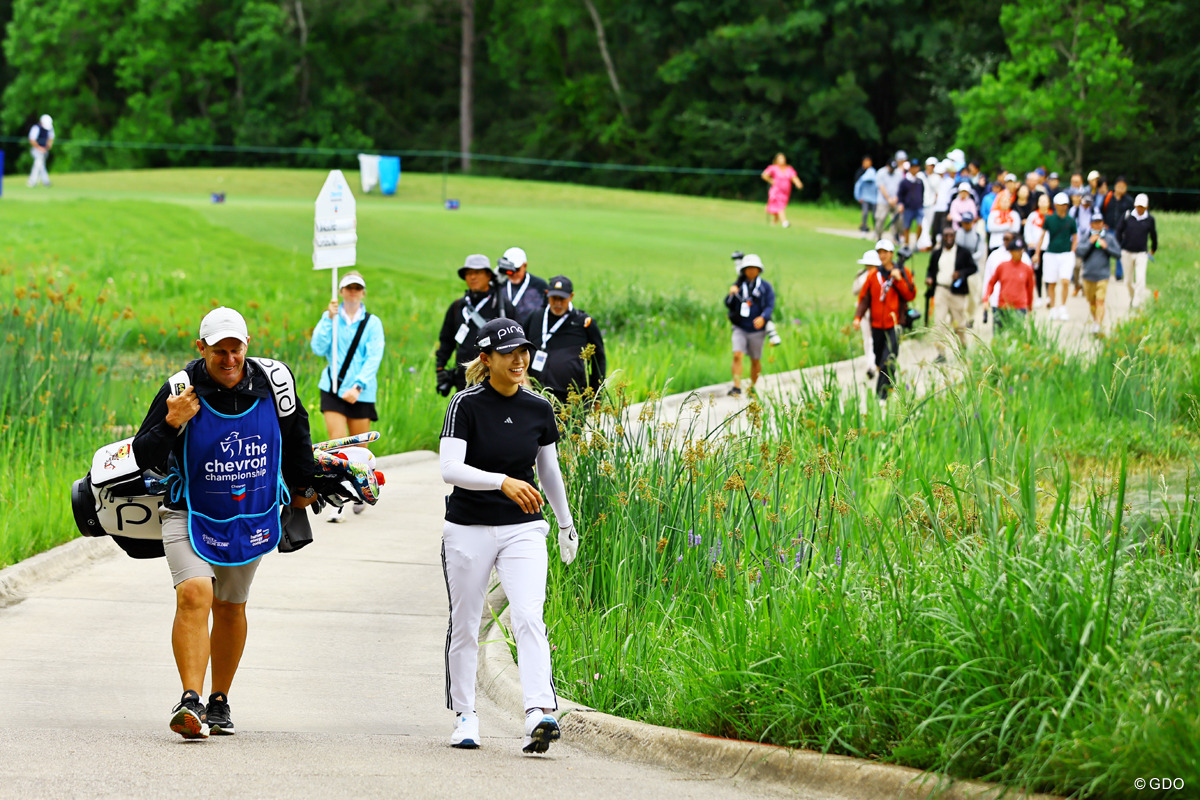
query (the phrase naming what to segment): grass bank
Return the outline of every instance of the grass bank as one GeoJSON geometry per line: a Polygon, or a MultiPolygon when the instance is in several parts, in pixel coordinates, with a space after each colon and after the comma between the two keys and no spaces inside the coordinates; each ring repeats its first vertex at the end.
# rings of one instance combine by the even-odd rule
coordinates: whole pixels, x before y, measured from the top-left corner
{"type": "Polygon", "coordinates": [[[1200,676],[1200,569],[1196,489],[1200,384],[1193,265],[1177,263],[1150,313],[1128,320],[1092,360],[1064,357],[1034,334],[973,351],[962,381],[925,399],[896,395],[884,414],[872,403],[866,416],[834,387],[811,390],[796,406],[749,406],[751,432],[692,431],[682,451],[659,446],[666,418],[638,427],[616,403],[593,416],[602,431],[571,437],[564,459],[575,515],[585,521],[580,559],[569,569],[554,562],[548,607],[557,683],[571,698],[622,716],[719,735],[841,753],[1087,797],[1134,797],[1134,778],[1166,774],[1200,784],[1200,676]]]}

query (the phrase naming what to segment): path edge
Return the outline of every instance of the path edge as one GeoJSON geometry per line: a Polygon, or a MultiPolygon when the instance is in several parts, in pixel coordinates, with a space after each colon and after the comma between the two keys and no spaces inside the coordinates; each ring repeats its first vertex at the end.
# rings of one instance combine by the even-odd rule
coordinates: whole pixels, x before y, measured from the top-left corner
{"type": "MultiPolygon", "coordinates": [[[[559,695],[559,716],[564,739],[605,755],[711,778],[768,783],[836,798],[919,800],[934,798],[941,800],[1064,800],[1058,796],[1026,792],[998,784],[950,779],[941,774],[850,757],[724,738],[639,722],[604,713],[559,695]]],[[[504,634],[488,617],[487,608],[481,626],[479,670],[480,687],[497,705],[519,711],[523,709],[523,695],[516,666],[504,634]]],[[[506,597],[498,584],[488,595],[486,606],[496,612],[505,628],[510,628],[506,597]]]]}

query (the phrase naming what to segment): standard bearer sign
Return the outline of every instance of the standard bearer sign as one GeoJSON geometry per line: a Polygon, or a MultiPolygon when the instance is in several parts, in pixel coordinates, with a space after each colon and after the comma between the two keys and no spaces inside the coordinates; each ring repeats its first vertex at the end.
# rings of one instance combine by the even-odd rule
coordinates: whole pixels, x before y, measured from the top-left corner
{"type": "Polygon", "coordinates": [[[315,216],[313,246],[313,266],[315,270],[354,266],[356,262],[356,201],[341,171],[331,170],[315,202],[315,216]]]}

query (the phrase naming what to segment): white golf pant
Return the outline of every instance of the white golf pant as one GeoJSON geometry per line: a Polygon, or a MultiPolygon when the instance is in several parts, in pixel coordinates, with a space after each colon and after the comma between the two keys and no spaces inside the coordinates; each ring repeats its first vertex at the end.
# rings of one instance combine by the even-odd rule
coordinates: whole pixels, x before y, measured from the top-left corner
{"type": "Polygon", "coordinates": [[[46,152],[35,149],[31,149],[31,153],[33,158],[33,164],[28,183],[31,187],[35,185],[40,181],[45,185],[49,186],[50,182],[46,165],[46,152]]]}
{"type": "Polygon", "coordinates": [[[1146,279],[1148,263],[1148,252],[1138,252],[1122,251],[1122,257],[1125,279],[1132,306],[1137,307],[1145,300],[1146,279]]]}
{"type": "Polygon", "coordinates": [[[543,615],[548,559],[546,540],[549,525],[543,520],[512,525],[495,526],[444,524],[442,550],[443,567],[450,601],[450,618],[446,647],[447,704],[455,713],[475,711],[475,700],[479,629],[491,571],[494,565],[509,603],[512,629],[516,640],[520,675],[526,709],[537,708],[557,709],[557,700],[552,679],[550,651],[543,615]]]}

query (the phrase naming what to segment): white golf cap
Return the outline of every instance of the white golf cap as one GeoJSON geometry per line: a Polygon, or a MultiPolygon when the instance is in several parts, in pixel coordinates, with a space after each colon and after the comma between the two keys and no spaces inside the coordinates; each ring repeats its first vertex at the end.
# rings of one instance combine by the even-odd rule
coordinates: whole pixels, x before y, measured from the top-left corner
{"type": "Polygon", "coordinates": [[[943,162],[936,165],[934,169],[935,174],[946,174],[949,170],[948,166],[943,162]]]}
{"type": "Polygon", "coordinates": [[[353,271],[342,277],[339,283],[339,289],[352,285],[359,285],[366,289],[365,281],[359,272],[353,271]]]}
{"type": "Polygon", "coordinates": [[[931,156],[926,159],[925,164],[927,166],[936,166],[939,162],[937,158],[931,156]]]}
{"type": "Polygon", "coordinates": [[[858,264],[866,266],[882,266],[882,263],[876,251],[874,250],[867,250],[857,262],[858,264]]]}
{"type": "Polygon", "coordinates": [[[53,122],[51,116],[47,114],[42,114],[39,120],[39,124],[42,128],[51,129],[53,128],[53,122]]]}
{"type": "Polygon", "coordinates": [[[965,181],[962,181],[957,185],[956,190],[958,192],[966,191],[968,192],[972,191],[972,187],[970,183],[965,181]]]}
{"type": "Polygon", "coordinates": [[[514,266],[518,268],[527,263],[527,256],[525,251],[519,247],[510,247],[503,253],[503,258],[511,262],[514,266]]]}
{"type": "Polygon", "coordinates": [[[1053,201],[1055,205],[1070,205],[1070,199],[1067,193],[1063,192],[1058,192],[1054,197],[1053,201]]]}
{"type": "Polygon", "coordinates": [[[1005,182],[1017,182],[1019,177],[1014,173],[1010,172],[1005,175],[1005,182]]]}
{"type": "Polygon", "coordinates": [[[1149,202],[1148,195],[1144,193],[1139,193],[1136,197],[1134,202],[1135,206],[1148,207],[1149,202]]]}
{"type": "Polygon", "coordinates": [[[248,331],[246,323],[242,315],[234,309],[222,306],[212,310],[202,320],[199,331],[199,337],[208,345],[214,345],[226,338],[234,338],[244,343],[248,342],[248,331]]]}
{"type": "Polygon", "coordinates": [[[1093,170],[1088,173],[1087,180],[1089,182],[1097,179],[1101,177],[1101,175],[1098,170],[1093,170]]]}
{"type": "Polygon", "coordinates": [[[877,251],[884,250],[891,252],[895,252],[895,246],[893,242],[887,239],[881,239],[877,241],[874,249],[877,251]]]}
{"type": "Polygon", "coordinates": [[[761,270],[765,269],[761,258],[756,254],[745,254],[740,260],[736,267],[737,272],[739,273],[746,268],[751,267],[755,267],[761,270]]]}

